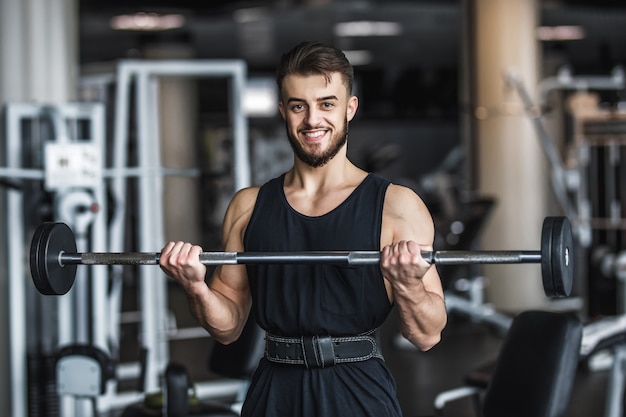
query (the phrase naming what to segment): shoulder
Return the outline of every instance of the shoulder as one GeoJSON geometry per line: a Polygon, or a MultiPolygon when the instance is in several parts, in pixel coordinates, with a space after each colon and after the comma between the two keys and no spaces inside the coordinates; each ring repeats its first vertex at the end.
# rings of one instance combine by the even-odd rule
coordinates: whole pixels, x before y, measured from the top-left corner
{"type": "Polygon", "coordinates": [[[243,234],[251,217],[259,190],[259,187],[249,187],[237,191],[231,200],[224,217],[222,235],[224,250],[233,251],[238,251],[243,250],[243,234]]]}
{"type": "Polygon", "coordinates": [[[232,200],[238,203],[254,202],[259,192],[260,188],[259,186],[254,186],[252,187],[248,187],[238,190],[235,194],[232,200]]]}
{"type": "Polygon", "coordinates": [[[247,187],[236,192],[229,204],[225,217],[225,224],[231,224],[238,223],[243,221],[245,224],[250,217],[255,205],[260,188],[261,187],[247,187]]]}
{"type": "Polygon", "coordinates": [[[390,184],[387,189],[383,211],[383,229],[385,229],[385,234],[390,233],[393,241],[402,240],[416,240],[421,243],[431,243],[434,236],[434,226],[432,217],[428,208],[422,199],[416,192],[409,188],[404,186],[394,184],[390,184]]]}
{"type": "Polygon", "coordinates": [[[244,214],[248,213],[248,217],[252,212],[258,197],[263,190],[267,190],[265,192],[271,192],[282,186],[284,178],[284,174],[266,182],[266,183],[260,186],[253,186],[244,188],[237,191],[231,200],[227,211],[227,215],[234,215],[235,217],[239,217],[244,214]]]}
{"type": "Polygon", "coordinates": [[[385,198],[385,209],[391,213],[413,213],[419,216],[428,216],[430,219],[430,214],[426,205],[419,195],[414,191],[406,186],[398,185],[392,183],[388,186],[385,198]]]}
{"type": "Polygon", "coordinates": [[[244,188],[236,192],[231,201],[229,205],[228,212],[239,213],[246,212],[252,210],[255,204],[257,197],[259,193],[260,187],[256,186],[244,188]]]}

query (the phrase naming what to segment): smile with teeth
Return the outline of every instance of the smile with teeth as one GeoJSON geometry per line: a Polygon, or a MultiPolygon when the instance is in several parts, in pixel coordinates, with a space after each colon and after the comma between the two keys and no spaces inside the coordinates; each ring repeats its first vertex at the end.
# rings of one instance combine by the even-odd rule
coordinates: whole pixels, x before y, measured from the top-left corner
{"type": "Polygon", "coordinates": [[[307,140],[309,140],[313,141],[318,139],[322,137],[326,134],[326,130],[317,130],[315,131],[311,131],[303,132],[303,134],[307,140]]]}

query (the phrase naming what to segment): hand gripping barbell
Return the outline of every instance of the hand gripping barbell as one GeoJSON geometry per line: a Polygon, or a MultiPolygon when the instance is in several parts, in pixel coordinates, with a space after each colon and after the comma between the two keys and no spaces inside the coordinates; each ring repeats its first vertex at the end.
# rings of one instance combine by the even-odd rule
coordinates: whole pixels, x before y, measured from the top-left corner
{"type": "MultiPolygon", "coordinates": [[[[543,223],[540,251],[440,251],[422,252],[422,257],[431,264],[447,265],[541,263],[542,280],[545,294],[550,297],[565,297],[570,295],[573,281],[573,242],[570,221],[565,217],[546,217],[543,223]]],[[[62,295],[69,291],[75,281],[76,264],[93,265],[158,265],[160,253],[76,253],[76,242],[72,231],[66,224],[50,222],[41,224],[34,234],[30,250],[30,265],[33,282],[40,293],[47,295],[62,295]]],[[[200,261],[207,265],[252,264],[297,264],[324,263],[358,265],[378,264],[380,260],[380,251],[334,252],[204,252],[200,254],[200,261]]]]}

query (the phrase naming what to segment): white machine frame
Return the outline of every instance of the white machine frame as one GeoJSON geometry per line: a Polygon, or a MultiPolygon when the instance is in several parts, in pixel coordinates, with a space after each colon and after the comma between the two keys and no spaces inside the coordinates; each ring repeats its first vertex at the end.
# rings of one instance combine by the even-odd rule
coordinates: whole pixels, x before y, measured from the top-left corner
{"type": "MultiPolygon", "coordinates": [[[[86,322],[86,297],[65,297],[35,300],[38,295],[28,289],[30,272],[23,261],[29,257],[25,250],[28,245],[25,234],[27,229],[24,217],[24,203],[22,193],[16,190],[8,190],[6,196],[7,240],[8,291],[9,315],[9,344],[11,387],[11,416],[22,417],[28,415],[28,369],[26,361],[28,349],[27,307],[29,302],[41,302],[46,307],[57,311],[56,331],[58,340],[44,340],[38,342],[48,345],[56,342],[60,345],[71,343],[85,338],[87,326],[91,326],[95,329],[91,343],[106,351],[106,333],[98,331],[100,323],[105,321],[109,315],[105,299],[94,297],[94,303],[90,306],[93,319],[92,323],[86,322]],[[73,320],[80,315],[83,320],[73,320]]],[[[104,150],[104,107],[99,103],[81,104],[69,104],[54,107],[27,103],[11,103],[6,105],[6,167],[0,168],[0,176],[24,180],[46,180],[45,167],[37,168],[21,167],[24,152],[21,139],[21,121],[48,118],[54,123],[55,141],[47,141],[43,146],[49,143],[68,145],[80,140],[94,146],[97,152],[104,150]],[[80,119],[89,121],[88,138],[77,138],[78,132],[68,133],[66,123],[78,122],[80,119]]],[[[92,187],[87,191],[102,209],[91,218],[92,236],[90,244],[92,250],[105,250],[105,223],[103,214],[106,210],[104,194],[104,183],[100,181],[100,185],[92,187]]],[[[106,268],[96,268],[91,271],[92,294],[106,292],[106,268]]],[[[60,205],[66,195],[78,189],[56,189],[54,205],[60,205]]],[[[66,416],[74,415],[75,407],[64,398],[59,405],[66,416]]],[[[84,280],[78,279],[75,293],[86,290],[84,280]]],[[[72,219],[63,219],[67,222],[72,219]]]]}
{"type": "MultiPolygon", "coordinates": [[[[101,209],[90,220],[91,233],[89,243],[77,235],[78,250],[124,252],[127,178],[137,178],[138,212],[137,237],[138,251],[150,251],[164,243],[164,217],[162,208],[163,176],[172,174],[172,169],[162,166],[159,142],[158,77],[223,77],[231,80],[230,107],[233,136],[233,162],[234,192],[251,184],[247,120],[242,106],[247,73],[245,62],[238,60],[194,60],[142,61],[126,60],[118,62],[116,75],[100,78],[102,83],[116,83],[113,153],[110,167],[103,167],[100,185],[88,189],[101,209]],[[128,154],[131,88],[135,88],[134,109],[136,113],[137,166],[129,166],[128,154]],[[105,221],[107,213],[105,187],[107,183],[117,208],[109,225],[105,221]]],[[[7,201],[7,249],[9,288],[11,387],[12,417],[28,416],[28,368],[26,360],[28,348],[26,314],[29,296],[27,289],[30,274],[23,260],[27,259],[23,198],[18,190],[6,191],[7,201]]],[[[85,305],[85,297],[70,296],[83,291],[81,274],[87,271],[78,271],[76,282],[69,295],[56,298],[45,297],[42,302],[52,304],[59,311],[58,330],[59,345],[74,342],[88,342],[107,352],[107,343],[116,337],[111,317],[116,321],[115,301],[106,297],[110,271],[104,266],[89,268],[92,304],[85,305]],[[92,329],[92,340],[85,340],[88,326],[92,329]],[[85,320],[89,308],[93,318],[90,323],[85,320]]],[[[6,111],[6,167],[0,167],[0,176],[26,180],[44,181],[46,177],[45,167],[35,169],[21,166],[20,120],[24,118],[39,118],[56,112],[61,123],[55,123],[56,143],[71,143],[64,126],[66,120],[90,119],[90,142],[100,148],[103,162],[106,156],[104,107],[102,103],[76,103],[56,106],[46,106],[38,104],[8,104],[6,111]]],[[[141,343],[151,349],[145,365],[145,392],[160,390],[162,372],[169,361],[167,299],[166,278],[159,268],[139,268],[141,343]]],[[[116,382],[110,381],[105,393],[87,404],[81,399],[64,396],[59,400],[63,417],[107,412],[143,399],[144,391],[116,392],[116,382]]],[[[228,395],[240,391],[242,382],[235,381],[209,382],[195,384],[198,397],[228,395]]],[[[119,364],[116,371],[118,378],[131,377],[138,375],[139,366],[119,364]]],[[[76,197],[75,188],[57,190],[59,195],[70,192],[76,197]]],[[[197,171],[188,169],[182,175],[197,175],[197,171]]]]}
{"type": "MultiPolygon", "coordinates": [[[[244,113],[242,100],[247,72],[245,62],[238,60],[231,61],[211,60],[142,61],[128,60],[120,62],[117,68],[114,142],[112,176],[112,190],[119,207],[124,207],[127,173],[138,177],[139,209],[137,231],[139,251],[152,251],[156,245],[164,244],[164,220],[162,207],[163,177],[167,168],[162,166],[159,142],[158,105],[158,79],[165,76],[188,77],[231,77],[231,114],[233,127],[234,171],[235,191],[250,185],[250,172],[247,119],[244,113]],[[129,168],[127,158],[131,87],[135,82],[138,154],[138,166],[129,168]]],[[[142,342],[153,350],[147,360],[145,374],[145,390],[149,392],[159,389],[161,373],[169,359],[167,331],[166,279],[158,268],[143,268],[140,270],[142,342]]],[[[125,210],[117,210],[111,226],[109,252],[123,251],[125,210]]]]}

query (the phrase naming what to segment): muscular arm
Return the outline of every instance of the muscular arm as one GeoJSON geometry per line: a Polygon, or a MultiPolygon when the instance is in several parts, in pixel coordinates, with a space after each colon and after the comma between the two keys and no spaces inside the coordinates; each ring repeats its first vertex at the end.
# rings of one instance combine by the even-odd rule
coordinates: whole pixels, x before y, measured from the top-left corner
{"type": "Polygon", "coordinates": [[[390,297],[394,300],[400,316],[400,329],[404,337],[422,350],[428,350],[440,341],[441,333],[447,322],[447,317],[442,286],[436,267],[425,262],[421,256],[421,251],[431,251],[434,238],[434,227],[430,213],[421,199],[411,189],[391,184],[387,192],[383,217],[381,267],[390,297]]]}
{"type": "MultiPolygon", "coordinates": [[[[165,273],[176,280],[184,290],[187,297],[191,313],[206,330],[218,341],[225,344],[235,341],[240,335],[249,313],[251,305],[251,301],[246,270],[244,265],[221,265],[217,267],[208,285],[205,283],[206,268],[199,260],[199,255],[202,250],[200,246],[182,242],[171,242],[166,245],[161,253],[160,264],[165,273]]],[[[224,251],[243,252],[243,235],[251,214],[258,191],[257,187],[239,191],[230,203],[224,219],[222,239],[224,251]]]]}

